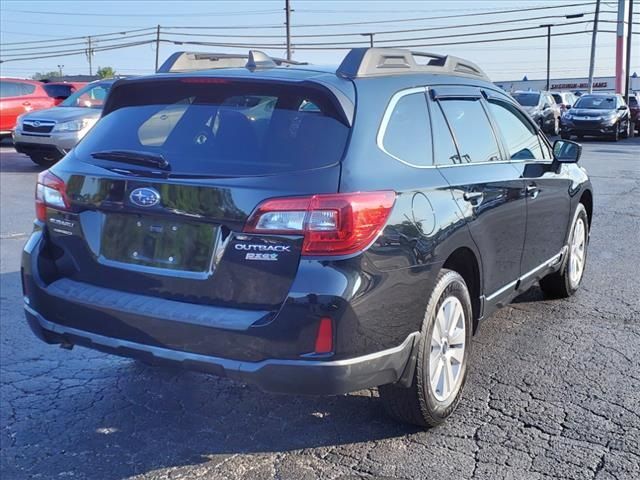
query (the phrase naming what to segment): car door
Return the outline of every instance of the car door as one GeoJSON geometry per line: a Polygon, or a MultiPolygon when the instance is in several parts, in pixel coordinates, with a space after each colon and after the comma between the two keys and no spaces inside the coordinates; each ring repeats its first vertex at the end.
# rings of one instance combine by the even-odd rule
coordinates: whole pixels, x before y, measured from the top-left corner
{"type": "MultiPolygon", "coordinates": [[[[482,257],[484,294],[489,301],[508,295],[520,275],[520,261],[523,249],[526,223],[526,205],[523,192],[524,184],[517,173],[505,159],[481,98],[480,89],[468,87],[435,87],[431,92],[430,106],[434,131],[434,140],[453,136],[458,153],[453,154],[436,152],[435,160],[442,174],[448,182],[462,214],[466,220],[472,237],[482,257]],[[449,130],[442,134],[436,130],[449,130]]],[[[452,150],[443,148],[443,152],[452,150]]]]}
{"type": "Polygon", "coordinates": [[[23,101],[21,94],[20,83],[11,81],[0,80],[0,131],[5,132],[11,131],[14,128],[17,116],[24,112],[23,101]]]}
{"type": "Polygon", "coordinates": [[[560,165],[553,163],[550,150],[545,139],[537,135],[535,127],[518,107],[505,96],[499,93],[491,91],[485,92],[487,105],[511,161],[511,165],[525,184],[527,216],[526,235],[522,257],[521,272],[525,276],[560,253],[566,241],[566,235],[570,218],[570,194],[571,180],[563,171],[560,165]]]}

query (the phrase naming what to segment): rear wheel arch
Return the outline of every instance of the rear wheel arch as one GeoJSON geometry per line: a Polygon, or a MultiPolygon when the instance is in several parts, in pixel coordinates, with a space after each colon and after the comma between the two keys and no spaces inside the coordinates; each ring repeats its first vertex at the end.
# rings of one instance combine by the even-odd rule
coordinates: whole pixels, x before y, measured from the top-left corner
{"type": "Polygon", "coordinates": [[[475,333],[481,312],[481,305],[480,298],[482,289],[481,285],[480,264],[476,255],[469,247],[460,247],[449,255],[442,268],[452,270],[462,276],[468,288],[471,299],[473,318],[473,328],[475,333]]]}
{"type": "Polygon", "coordinates": [[[588,223],[588,228],[590,228],[592,223],[593,205],[593,196],[591,190],[585,190],[581,196],[579,203],[583,204],[585,208],[587,213],[588,223]]]}

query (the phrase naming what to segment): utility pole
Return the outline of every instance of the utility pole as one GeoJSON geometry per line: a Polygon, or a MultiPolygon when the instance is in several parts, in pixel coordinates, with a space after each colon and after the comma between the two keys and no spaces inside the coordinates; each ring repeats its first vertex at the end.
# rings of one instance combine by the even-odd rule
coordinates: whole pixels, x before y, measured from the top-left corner
{"type": "Polygon", "coordinates": [[[364,33],[360,35],[363,36],[368,36],[370,40],[370,48],[373,48],[374,46],[374,37],[375,33],[364,33]]]}
{"type": "Polygon", "coordinates": [[[617,24],[616,33],[616,66],[615,70],[616,74],[615,85],[615,92],[617,93],[624,94],[626,85],[628,82],[628,73],[625,68],[625,47],[626,49],[625,35],[628,30],[626,22],[625,14],[627,11],[628,0],[618,0],[617,24]]]}
{"type": "Polygon", "coordinates": [[[290,0],[285,0],[285,8],[286,16],[285,14],[286,21],[285,19],[286,31],[286,54],[287,60],[291,60],[292,58],[291,46],[290,23],[290,15],[291,11],[290,6],[290,0]]]}
{"type": "Polygon", "coordinates": [[[629,103],[630,85],[631,59],[632,40],[633,10],[633,0],[629,0],[629,6],[627,28],[627,43],[626,60],[626,64],[625,95],[625,101],[628,106],[629,103]]]}
{"type": "Polygon", "coordinates": [[[551,24],[544,24],[539,27],[547,27],[547,56],[546,79],[546,90],[549,91],[550,89],[550,66],[551,44],[551,27],[555,25],[551,24]]]}
{"type": "Polygon", "coordinates": [[[86,53],[89,65],[89,75],[92,76],[92,60],[93,52],[92,45],[91,36],[88,36],[87,39],[88,43],[88,47],[86,51],[86,53]]]}
{"type": "Polygon", "coordinates": [[[595,62],[596,42],[600,9],[600,0],[596,0],[595,14],[593,28],[591,44],[591,50],[589,72],[588,89],[588,93],[591,94],[593,90],[593,81],[595,62]]]}
{"type": "Polygon", "coordinates": [[[159,57],[160,37],[160,25],[157,25],[156,38],[156,42],[155,63],[155,70],[156,74],[158,72],[159,64],[159,57]]]}

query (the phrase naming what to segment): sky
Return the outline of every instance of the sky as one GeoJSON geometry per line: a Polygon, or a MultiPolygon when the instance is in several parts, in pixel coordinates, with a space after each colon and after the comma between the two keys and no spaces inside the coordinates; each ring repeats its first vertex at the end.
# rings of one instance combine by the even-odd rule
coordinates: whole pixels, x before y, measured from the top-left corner
{"type": "MultiPolygon", "coordinates": [[[[376,46],[394,46],[415,45],[414,49],[463,57],[480,65],[494,81],[544,78],[546,73],[546,28],[540,28],[541,24],[553,23],[552,33],[580,32],[552,38],[551,78],[586,77],[588,73],[594,1],[585,0],[291,0],[291,31],[294,48],[293,59],[318,64],[338,64],[351,47],[368,45],[369,38],[360,34],[374,32],[376,46]],[[538,38],[470,44],[451,44],[462,41],[533,36],[538,38]],[[494,12],[538,7],[533,11],[505,13],[494,12]],[[583,18],[566,19],[564,15],[585,13],[583,18]],[[512,32],[499,32],[505,29],[534,28],[512,32]],[[508,20],[522,20],[516,23],[494,23],[508,20]],[[406,30],[398,33],[383,32],[406,30]]],[[[138,0],[0,0],[0,76],[30,77],[35,73],[62,69],[65,74],[89,74],[89,66],[85,54],[19,61],[8,60],[63,50],[82,50],[86,42],[84,38],[61,40],[65,38],[115,34],[92,39],[93,45],[101,49],[116,44],[155,40],[155,26],[161,25],[161,39],[173,42],[202,41],[226,45],[206,46],[179,45],[163,41],[160,46],[160,63],[174,51],[245,52],[253,45],[273,56],[285,56],[284,0],[202,0],[198,1],[138,0]],[[118,33],[146,28],[150,29],[126,34],[118,33]]],[[[94,73],[97,66],[112,66],[120,75],[153,74],[155,65],[155,43],[116,50],[97,51],[93,58],[94,73]]],[[[595,75],[613,76],[615,60],[615,33],[599,32],[597,41],[595,75]]],[[[600,30],[615,30],[617,0],[602,0],[600,30]]],[[[640,35],[634,35],[631,72],[640,72],[640,35]]],[[[633,21],[640,22],[639,10],[633,21]]],[[[640,24],[633,27],[640,33],[640,24]]]]}

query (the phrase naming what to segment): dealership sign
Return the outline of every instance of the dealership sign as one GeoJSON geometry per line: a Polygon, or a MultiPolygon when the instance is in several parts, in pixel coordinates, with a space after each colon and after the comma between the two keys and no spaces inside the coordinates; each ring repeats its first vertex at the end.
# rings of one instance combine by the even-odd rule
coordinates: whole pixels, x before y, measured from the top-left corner
{"type": "MultiPolygon", "coordinates": [[[[588,89],[588,82],[582,82],[578,83],[574,82],[572,83],[551,83],[551,90],[574,89],[588,89]]],[[[609,83],[610,82],[606,81],[593,82],[593,88],[600,88],[605,89],[609,88],[609,83]]]]}

